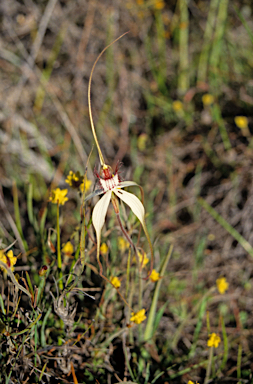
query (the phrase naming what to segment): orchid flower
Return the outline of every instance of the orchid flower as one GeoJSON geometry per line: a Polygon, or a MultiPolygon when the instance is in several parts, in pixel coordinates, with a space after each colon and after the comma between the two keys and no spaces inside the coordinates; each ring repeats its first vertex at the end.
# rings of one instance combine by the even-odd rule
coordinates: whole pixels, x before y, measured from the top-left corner
{"type": "Polygon", "coordinates": [[[105,50],[127,33],[126,32],[106,47],[102,51],[97,58],[92,68],[88,86],[88,101],[90,121],[93,134],[98,151],[101,167],[101,176],[95,170],[95,174],[99,180],[100,187],[85,198],[85,202],[94,197],[103,194],[102,198],[98,201],[93,210],[92,217],[92,222],[96,232],[97,242],[97,258],[100,269],[100,275],[102,275],[102,266],[99,259],[101,236],[101,232],[105,222],[106,215],[110,201],[112,201],[113,206],[119,222],[121,229],[125,236],[136,251],[136,249],[127,233],[126,232],[121,222],[119,214],[119,207],[117,197],[129,206],[133,213],[134,213],[141,223],[147,239],[151,253],[151,268],[150,272],[152,271],[153,257],[153,250],[150,238],[147,229],[145,221],[145,209],[140,199],[133,194],[121,189],[130,186],[137,186],[140,188],[143,198],[143,190],[138,184],[132,181],[122,181],[119,174],[118,165],[113,175],[111,167],[105,163],[97,137],[93,121],[91,106],[91,99],[90,95],[91,87],[91,82],[94,69],[99,59],[105,50]]]}

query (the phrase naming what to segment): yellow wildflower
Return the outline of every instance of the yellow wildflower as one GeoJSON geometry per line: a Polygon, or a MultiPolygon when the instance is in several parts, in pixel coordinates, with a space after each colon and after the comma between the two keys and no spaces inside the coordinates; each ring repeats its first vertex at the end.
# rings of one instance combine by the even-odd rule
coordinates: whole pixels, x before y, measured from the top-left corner
{"type": "Polygon", "coordinates": [[[102,243],[101,248],[100,246],[100,251],[102,255],[105,255],[108,251],[108,247],[106,243],[102,243]]]}
{"type": "Polygon", "coordinates": [[[214,100],[214,99],[213,95],[206,93],[208,94],[204,94],[202,97],[202,101],[204,105],[204,106],[208,106],[212,104],[213,104],[214,100]]]}
{"type": "Polygon", "coordinates": [[[209,241],[214,241],[215,239],[215,235],[211,233],[210,234],[209,233],[207,237],[209,241]]]}
{"type": "MultiPolygon", "coordinates": [[[[12,250],[8,251],[7,255],[7,257],[1,249],[0,251],[0,260],[8,266],[10,267],[13,272],[14,268],[15,263],[16,265],[17,258],[13,255],[13,251],[12,250]]],[[[0,269],[4,271],[6,271],[6,269],[4,267],[0,266],[0,269]]]]}
{"type": "MultiPolygon", "coordinates": [[[[140,263],[142,267],[146,266],[146,265],[149,261],[149,259],[146,254],[145,251],[143,255],[142,253],[138,251],[137,254],[138,254],[139,262],[140,263]]],[[[134,255],[133,260],[133,262],[136,263],[136,258],[134,255]]]]}
{"type": "Polygon", "coordinates": [[[81,175],[80,172],[73,173],[75,172],[71,171],[70,171],[66,179],[65,180],[66,183],[70,185],[70,187],[75,188],[75,189],[79,188],[81,184],[82,184],[84,180],[84,176],[81,175]]]}
{"type": "Polygon", "coordinates": [[[80,189],[82,193],[88,191],[92,184],[92,181],[87,179],[85,180],[84,180],[80,186],[80,189]]]}
{"type": "Polygon", "coordinates": [[[154,269],[153,269],[149,277],[149,279],[153,282],[155,282],[159,280],[160,278],[160,274],[154,269]]]}
{"type": "Polygon", "coordinates": [[[118,246],[119,250],[123,253],[129,248],[130,244],[128,243],[129,242],[124,239],[126,238],[120,237],[118,239],[118,246]]]}
{"type": "Polygon", "coordinates": [[[74,248],[71,242],[69,241],[63,246],[62,251],[63,253],[68,256],[71,256],[74,251],[74,248]]]}
{"type": "Polygon", "coordinates": [[[179,112],[183,110],[183,105],[181,101],[177,100],[175,100],[174,102],[173,100],[172,107],[175,112],[179,112]]]}
{"type": "Polygon", "coordinates": [[[217,288],[220,294],[224,294],[228,288],[229,286],[228,282],[227,282],[225,277],[222,277],[216,280],[216,282],[217,288]]]}
{"type": "Polygon", "coordinates": [[[121,284],[120,279],[119,281],[118,277],[112,276],[110,279],[110,280],[112,284],[116,289],[119,288],[120,288],[121,284]]]}
{"type": "Polygon", "coordinates": [[[207,344],[208,347],[213,347],[217,348],[219,344],[221,341],[220,337],[215,333],[212,333],[209,337],[207,344]]]}
{"type": "Polygon", "coordinates": [[[145,320],[146,318],[145,313],[145,309],[142,309],[136,313],[132,312],[131,315],[130,321],[135,322],[133,323],[139,324],[145,320]]]}
{"type": "Polygon", "coordinates": [[[234,118],[235,124],[236,124],[238,128],[243,129],[249,128],[248,127],[248,121],[247,117],[243,116],[237,116],[234,118]]]}
{"type": "Polygon", "coordinates": [[[137,140],[137,144],[138,148],[140,151],[144,151],[146,147],[146,144],[148,139],[148,135],[146,133],[142,133],[138,138],[137,140]]]}
{"type": "MultiPolygon", "coordinates": [[[[194,384],[194,382],[190,380],[189,379],[188,384],[194,384]]],[[[197,381],[195,384],[199,384],[197,381]]]]}
{"type": "Polygon", "coordinates": [[[56,189],[51,191],[51,196],[50,194],[49,201],[50,201],[55,204],[64,205],[67,200],[68,202],[68,197],[66,197],[68,190],[66,189],[61,190],[60,188],[56,188],[56,189]]]}
{"type": "Polygon", "coordinates": [[[159,1],[156,0],[154,5],[155,9],[159,10],[163,9],[165,5],[164,1],[160,0],[162,1],[158,0],[159,1]]]}

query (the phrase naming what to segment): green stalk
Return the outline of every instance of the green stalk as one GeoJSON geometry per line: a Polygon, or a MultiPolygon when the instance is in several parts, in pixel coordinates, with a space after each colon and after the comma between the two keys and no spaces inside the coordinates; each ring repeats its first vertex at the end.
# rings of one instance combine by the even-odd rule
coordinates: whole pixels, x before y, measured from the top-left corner
{"type": "Polygon", "coordinates": [[[220,62],[220,57],[222,50],[222,39],[225,31],[225,27],[227,16],[228,0],[220,0],[219,3],[219,8],[217,17],[216,26],[213,42],[211,55],[210,58],[210,67],[213,73],[216,74],[218,65],[220,62]]]}
{"type": "MultiPolygon", "coordinates": [[[[140,310],[142,309],[143,301],[142,303],[143,289],[143,280],[141,276],[139,276],[139,295],[138,299],[139,309],[140,310]]],[[[138,328],[139,334],[139,339],[141,342],[143,334],[142,329],[143,329],[142,324],[139,324],[138,328]]],[[[138,259],[138,263],[140,267],[140,260],[138,259]]],[[[138,258],[137,255],[136,254],[136,258],[138,258]]],[[[138,277],[138,274],[137,275],[138,277]]]]}
{"type": "Polygon", "coordinates": [[[63,283],[62,279],[63,277],[62,268],[61,251],[60,235],[60,231],[59,214],[59,203],[57,203],[57,261],[59,276],[60,280],[59,281],[59,287],[62,291],[63,289],[63,283]]]}
{"type": "Polygon", "coordinates": [[[220,132],[220,133],[224,146],[225,149],[228,150],[232,148],[228,134],[225,126],[224,121],[221,114],[220,107],[219,108],[218,104],[214,104],[212,108],[211,106],[211,110],[212,116],[214,120],[218,125],[220,132]]]}
{"type": "Polygon", "coordinates": [[[178,94],[184,94],[188,90],[189,86],[189,66],[188,49],[189,27],[188,3],[188,0],[179,0],[180,19],[179,32],[179,65],[178,88],[178,94]]]}
{"type": "Polygon", "coordinates": [[[223,338],[224,350],[222,363],[219,369],[220,372],[222,372],[226,365],[228,358],[228,339],[226,331],[226,329],[223,317],[221,315],[222,336],[223,338]]]}
{"type": "Polygon", "coordinates": [[[210,49],[212,40],[213,29],[215,24],[215,18],[217,9],[219,2],[219,0],[211,0],[208,15],[206,26],[204,34],[204,41],[202,50],[200,56],[198,68],[197,80],[197,84],[201,83],[206,82],[207,75],[208,59],[210,49]]]}
{"type": "MultiPolygon", "coordinates": [[[[162,282],[162,278],[156,284],[156,286],[153,297],[148,317],[146,328],[144,334],[144,341],[147,341],[151,339],[153,335],[153,328],[157,310],[157,306],[159,294],[162,282]]],[[[160,275],[162,276],[164,275],[173,250],[173,246],[171,245],[168,253],[164,260],[160,270],[160,275]]]]}
{"type": "Polygon", "coordinates": [[[211,347],[209,352],[208,367],[207,365],[206,376],[204,382],[204,384],[207,384],[209,381],[209,379],[211,371],[213,356],[213,348],[215,347],[211,347]]]}
{"type": "Polygon", "coordinates": [[[237,379],[241,379],[241,371],[242,355],[242,345],[240,342],[238,349],[237,365],[237,379]]]}
{"type": "Polygon", "coordinates": [[[240,235],[238,231],[229,224],[223,217],[219,215],[217,211],[208,204],[203,198],[200,197],[197,199],[201,206],[215,219],[228,233],[235,238],[238,242],[251,257],[253,257],[253,249],[249,242],[241,235],[240,235]]]}

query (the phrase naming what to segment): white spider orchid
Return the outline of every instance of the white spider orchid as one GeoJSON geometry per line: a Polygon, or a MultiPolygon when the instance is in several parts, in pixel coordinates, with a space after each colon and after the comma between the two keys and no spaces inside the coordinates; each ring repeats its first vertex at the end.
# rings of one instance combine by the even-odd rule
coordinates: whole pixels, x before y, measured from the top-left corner
{"type": "Polygon", "coordinates": [[[101,194],[105,195],[98,201],[93,210],[92,217],[92,222],[96,232],[97,242],[97,258],[100,269],[100,275],[102,275],[102,266],[99,259],[101,237],[101,233],[110,201],[112,201],[113,206],[119,222],[122,231],[136,251],[136,249],[127,233],[126,232],[122,224],[119,214],[119,208],[116,196],[129,206],[141,223],[150,247],[151,255],[151,266],[150,271],[152,271],[153,257],[153,249],[147,229],[145,221],[145,210],[143,204],[135,195],[124,190],[122,188],[133,186],[137,186],[140,188],[143,201],[143,190],[138,184],[132,181],[121,181],[118,171],[118,165],[116,168],[114,175],[110,166],[106,165],[100,148],[96,134],[92,116],[90,95],[92,75],[97,62],[106,49],[126,34],[123,34],[105,48],[103,50],[97,58],[92,68],[88,88],[88,101],[90,121],[93,134],[98,151],[101,165],[101,177],[95,170],[95,175],[99,178],[100,188],[96,190],[85,198],[85,202],[94,197],[101,194]]]}

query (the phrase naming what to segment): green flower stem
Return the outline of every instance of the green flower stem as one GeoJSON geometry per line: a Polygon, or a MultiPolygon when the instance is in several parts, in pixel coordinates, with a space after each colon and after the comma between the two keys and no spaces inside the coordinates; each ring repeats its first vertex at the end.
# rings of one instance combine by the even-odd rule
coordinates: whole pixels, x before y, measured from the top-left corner
{"type": "Polygon", "coordinates": [[[207,365],[206,376],[204,382],[204,384],[207,384],[209,381],[209,379],[211,371],[213,356],[213,348],[215,347],[211,347],[209,352],[208,367],[207,365]]]}
{"type": "Polygon", "coordinates": [[[60,280],[59,281],[59,287],[62,291],[63,289],[63,283],[62,279],[63,277],[62,268],[61,251],[60,235],[60,231],[59,214],[59,203],[57,203],[57,261],[59,276],[60,280]]]}
{"type": "Polygon", "coordinates": [[[237,364],[237,379],[241,379],[241,372],[242,356],[242,344],[240,343],[238,347],[238,351],[237,364]]]}
{"type": "Polygon", "coordinates": [[[225,368],[228,358],[228,354],[229,350],[228,345],[228,339],[226,331],[225,323],[223,318],[221,315],[222,336],[223,338],[224,350],[223,357],[221,367],[220,365],[219,371],[221,371],[225,368]]]}
{"type": "MultiPolygon", "coordinates": [[[[139,310],[143,309],[142,308],[143,302],[142,298],[143,294],[143,280],[140,273],[136,275],[138,276],[139,274],[139,294],[138,300],[139,310]]],[[[139,336],[139,340],[142,340],[143,332],[143,328],[142,324],[139,324],[138,328],[139,336]]],[[[136,254],[136,258],[138,259],[138,264],[140,265],[141,263],[139,259],[136,254]]]]}
{"type": "MultiPolygon", "coordinates": [[[[144,341],[148,341],[153,335],[153,327],[156,315],[157,306],[159,294],[162,282],[161,278],[156,284],[156,286],[149,313],[146,328],[144,334],[144,341]]],[[[164,260],[163,264],[160,271],[160,275],[163,276],[166,270],[166,268],[172,254],[173,248],[173,246],[171,245],[168,253],[164,260]]]]}

